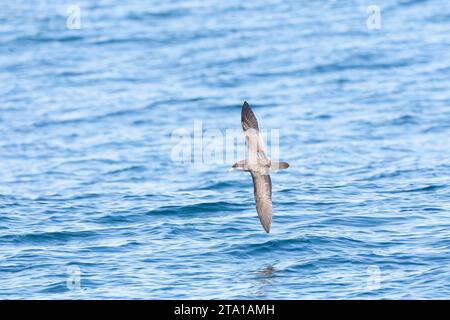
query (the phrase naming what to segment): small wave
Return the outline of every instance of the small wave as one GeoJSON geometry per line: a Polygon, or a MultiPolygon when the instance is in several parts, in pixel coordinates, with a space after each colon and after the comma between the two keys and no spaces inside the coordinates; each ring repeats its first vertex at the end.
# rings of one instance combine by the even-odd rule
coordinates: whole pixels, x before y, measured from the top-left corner
{"type": "MultiPolygon", "coordinates": [[[[135,223],[146,217],[148,211],[143,208],[130,208],[125,211],[116,211],[112,213],[104,215],[103,216],[94,218],[92,221],[96,223],[109,225],[112,224],[116,224],[135,223]]],[[[153,223],[152,226],[158,225],[153,223]]]]}
{"type": "Polygon", "coordinates": [[[40,196],[34,199],[34,201],[46,203],[48,202],[49,203],[59,201],[69,201],[82,200],[89,199],[100,198],[104,196],[104,194],[94,193],[81,193],[83,194],[66,195],[58,194],[46,195],[40,196]]]}
{"type": "Polygon", "coordinates": [[[382,179],[391,178],[393,178],[407,174],[413,173],[415,171],[411,169],[406,169],[400,170],[402,169],[398,169],[396,170],[395,170],[384,172],[377,173],[370,176],[366,178],[360,179],[357,181],[374,181],[382,179]]]}
{"type": "Polygon", "coordinates": [[[74,240],[80,240],[92,237],[98,236],[98,232],[87,230],[85,231],[70,231],[48,232],[40,232],[18,235],[13,234],[11,235],[5,235],[0,237],[0,242],[7,243],[37,243],[60,242],[66,242],[74,240]]]}
{"type": "Polygon", "coordinates": [[[402,115],[402,116],[392,119],[386,122],[385,125],[390,125],[394,126],[405,125],[419,124],[420,123],[416,116],[408,115],[402,115]]]}
{"type": "Polygon", "coordinates": [[[45,294],[56,293],[61,293],[66,292],[70,290],[67,285],[67,282],[65,281],[59,281],[46,286],[44,289],[40,290],[40,292],[45,294]]]}
{"type": "MultiPolygon", "coordinates": [[[[130,249],[131,248],[137,248],[141,243],[137,241],[130,241],[126,243],[119,245],[114,245],[94,246],[89,246],[79,251],[84,252],[99,252],[103,253],[114,252],[118,252],[130,249]]],[[[80,266],[78,263],[75,265],[80,266]]]]}
{"type": "Polygon", "coordinates": [[[444,188],[449,187],[446,185],[428,185],[430,186],[418,187],[419,188],[406,189],[394,190],[382,192],[380,193],[403,193],[422,192],[429,192],[438,190],[444,188]]]}
{"type": "Polygon", "coordinates": [[[242,204],[221,201],[216,202],[202,203],[177,206],[164,206],[154,210],[148,212],[149,215],[175,215],[179,216],[194,215],[202,213],[220,213],[226,211],[232,211],[241,210],[247,206],[242,204]]]}
{"type": "Polygon", "coordinates": [[[136,173],[141,173],[146,171],[148,169],[144,166],[140,165],[134,165],[132,166],[131,166],[115,170],[105,173],[105,175],[114,175],[123,173],[127,173],[131,172],[136,173]]]}
{"type": "Polygon", "coordinates": [[[226,181],[210,181],[212,182],[208,182],[208,183],[198,187],[196,190],[220,190],[225,189],[232,188],[236,187],[236,182],[226,181]]]}
{"type": "Polygon", "coordinates": [[[164,20],[173,18],[173,19],[177,18],[177,19],[187,15],[191,12],[190,11],[186,9],[170,9],[172,10],[168,10],[156,12],[151,12],[147,11],[143,12],[135,12],[129,13],[126,17],[127,19],[140,21],[143,20],[148,21],[152,21],[156,19],[162,19],[164,20]]]}
{"type": "Polygon", "coordinates": [[[398,2],[398,7],[401,8],[412,6],[416,5],[421,4],[428,1],[429,0],[403,0],[398,2]]]}
{"type": "Polygon", "coordinates": [[[334,246],[342,245],[347,247],[357,245],[361,245],[364,243],[358,240],[346,237],[319,236],[315,235],[313,236],[305,236],[293,238],[281,239],[272,239],[267,241],[247,244],[235,244],[231,246],[227,252],[250,255],[261,254],[273,252],[285,252],[301,250],[310,250],[310,245],[323,245],[333,243],[334,246]]]}
{"type": "Polygon", "coordinates": [[[31,43],[38,43],[59,42],[78,42],[84,39],[85,38],[81,36],[69,35],[61,37],[50,37],[46,34],[39,34],[35,36],[24,36],[18,37],[10,41],[15,42],[16,42],[24,44],[31,43]]]}

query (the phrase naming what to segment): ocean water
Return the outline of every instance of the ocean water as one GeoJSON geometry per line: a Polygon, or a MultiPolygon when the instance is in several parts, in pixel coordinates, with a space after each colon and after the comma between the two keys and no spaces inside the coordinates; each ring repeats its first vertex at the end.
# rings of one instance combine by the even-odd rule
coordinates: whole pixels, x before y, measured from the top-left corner
{"type": "Polygon", "coordinates": [[[450,298],[450,7],[448,0],[300,1],[148,1],[76,1],[74,8],[70,1],[16,1],[1,3],[0,12],[0,299],[108,299],[119,298],[142,299],[438,299],[450,298]],[[292,167],[272,175],[274,217],[270,235],[263,232],[254,207],[252,180],[247,173],[228,171],[233,161],[180,163],[173,160],[174,133],[181,128],[191,133],[201,120],[202,130],[240,130],[240,108],[247,99],[257,116],[261,128],[279,130],[279,156],[292,167]],[[381,21],[377,22],[371,3],[379,7],[381,21]]]}

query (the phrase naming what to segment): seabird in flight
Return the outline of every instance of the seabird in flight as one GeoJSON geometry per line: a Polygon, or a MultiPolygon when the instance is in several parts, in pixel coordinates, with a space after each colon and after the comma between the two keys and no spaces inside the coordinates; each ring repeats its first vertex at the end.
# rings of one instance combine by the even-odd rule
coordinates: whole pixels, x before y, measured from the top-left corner
{"type": "Polygon", "coordinates": [[[256,208],[261,223],[265,231],[269,233],[272,220],[272,184],[269,172],[281,169],[285,169],[289,167],[289,163],[271,161],[266,155],[264,149],[264,144],[259,129],[257,120],[248,103],[244,102],[241,113],[241,121],[244,133],[247,143],[247,159],[239,161],[232,166],[233,169],[250,172],[253,180],[254,188],[254,195],[256,204],[256,208]]]}

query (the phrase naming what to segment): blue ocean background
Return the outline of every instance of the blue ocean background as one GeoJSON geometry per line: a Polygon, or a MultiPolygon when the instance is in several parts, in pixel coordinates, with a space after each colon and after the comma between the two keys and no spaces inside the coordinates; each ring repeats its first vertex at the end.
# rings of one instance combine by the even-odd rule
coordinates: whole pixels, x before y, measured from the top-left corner
{"type": "Polygon", "coordinates": [[[450,9],[448,0],[244,1],[117,1],[16,1],[1,3],[0,12],[0,299],[221,299],[446,299],[450,297],[450,9]],[[199,164],[175,163],[171,157],[174,144],[171,133],[180,128],[192,130],[195,121],[202,121],[203,129],[240,129],[240,109],[245,99],[250,103],[263,129],[280,129],[280,158],[290,163],[291,168],[272,175],[274,218],[270,234],[265,234],[256,215],[250,174],[227,171],[233,163],[199,164]],[[368,29],[368,5],[378,5],[381,10],[381,29],[368,29]],[[81,29],[68,29],[67,21],[71,5],[80,6],[81,29]]]}

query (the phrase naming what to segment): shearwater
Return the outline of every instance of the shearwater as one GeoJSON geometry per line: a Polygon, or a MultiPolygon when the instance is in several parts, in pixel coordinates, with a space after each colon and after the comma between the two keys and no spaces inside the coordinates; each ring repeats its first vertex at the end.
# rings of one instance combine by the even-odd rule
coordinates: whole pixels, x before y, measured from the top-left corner
{"type": "Polygon", "coordinates": [[[265,231],[269,234],[272,221],[272,184],[269,172],[281,169],[289,168],[289,164],[285,162],[278,162],[272,161],[266,156],[265,151],[264,143],[261,135],[256,117],[247,102],[245,101],[242,108],[241,115],[241,120],[242,126],[247,143],[247,159],[239,161],[232,166],[233,169],[250,172],[253,180],[256,209],[261,223],[265,231]]]}

